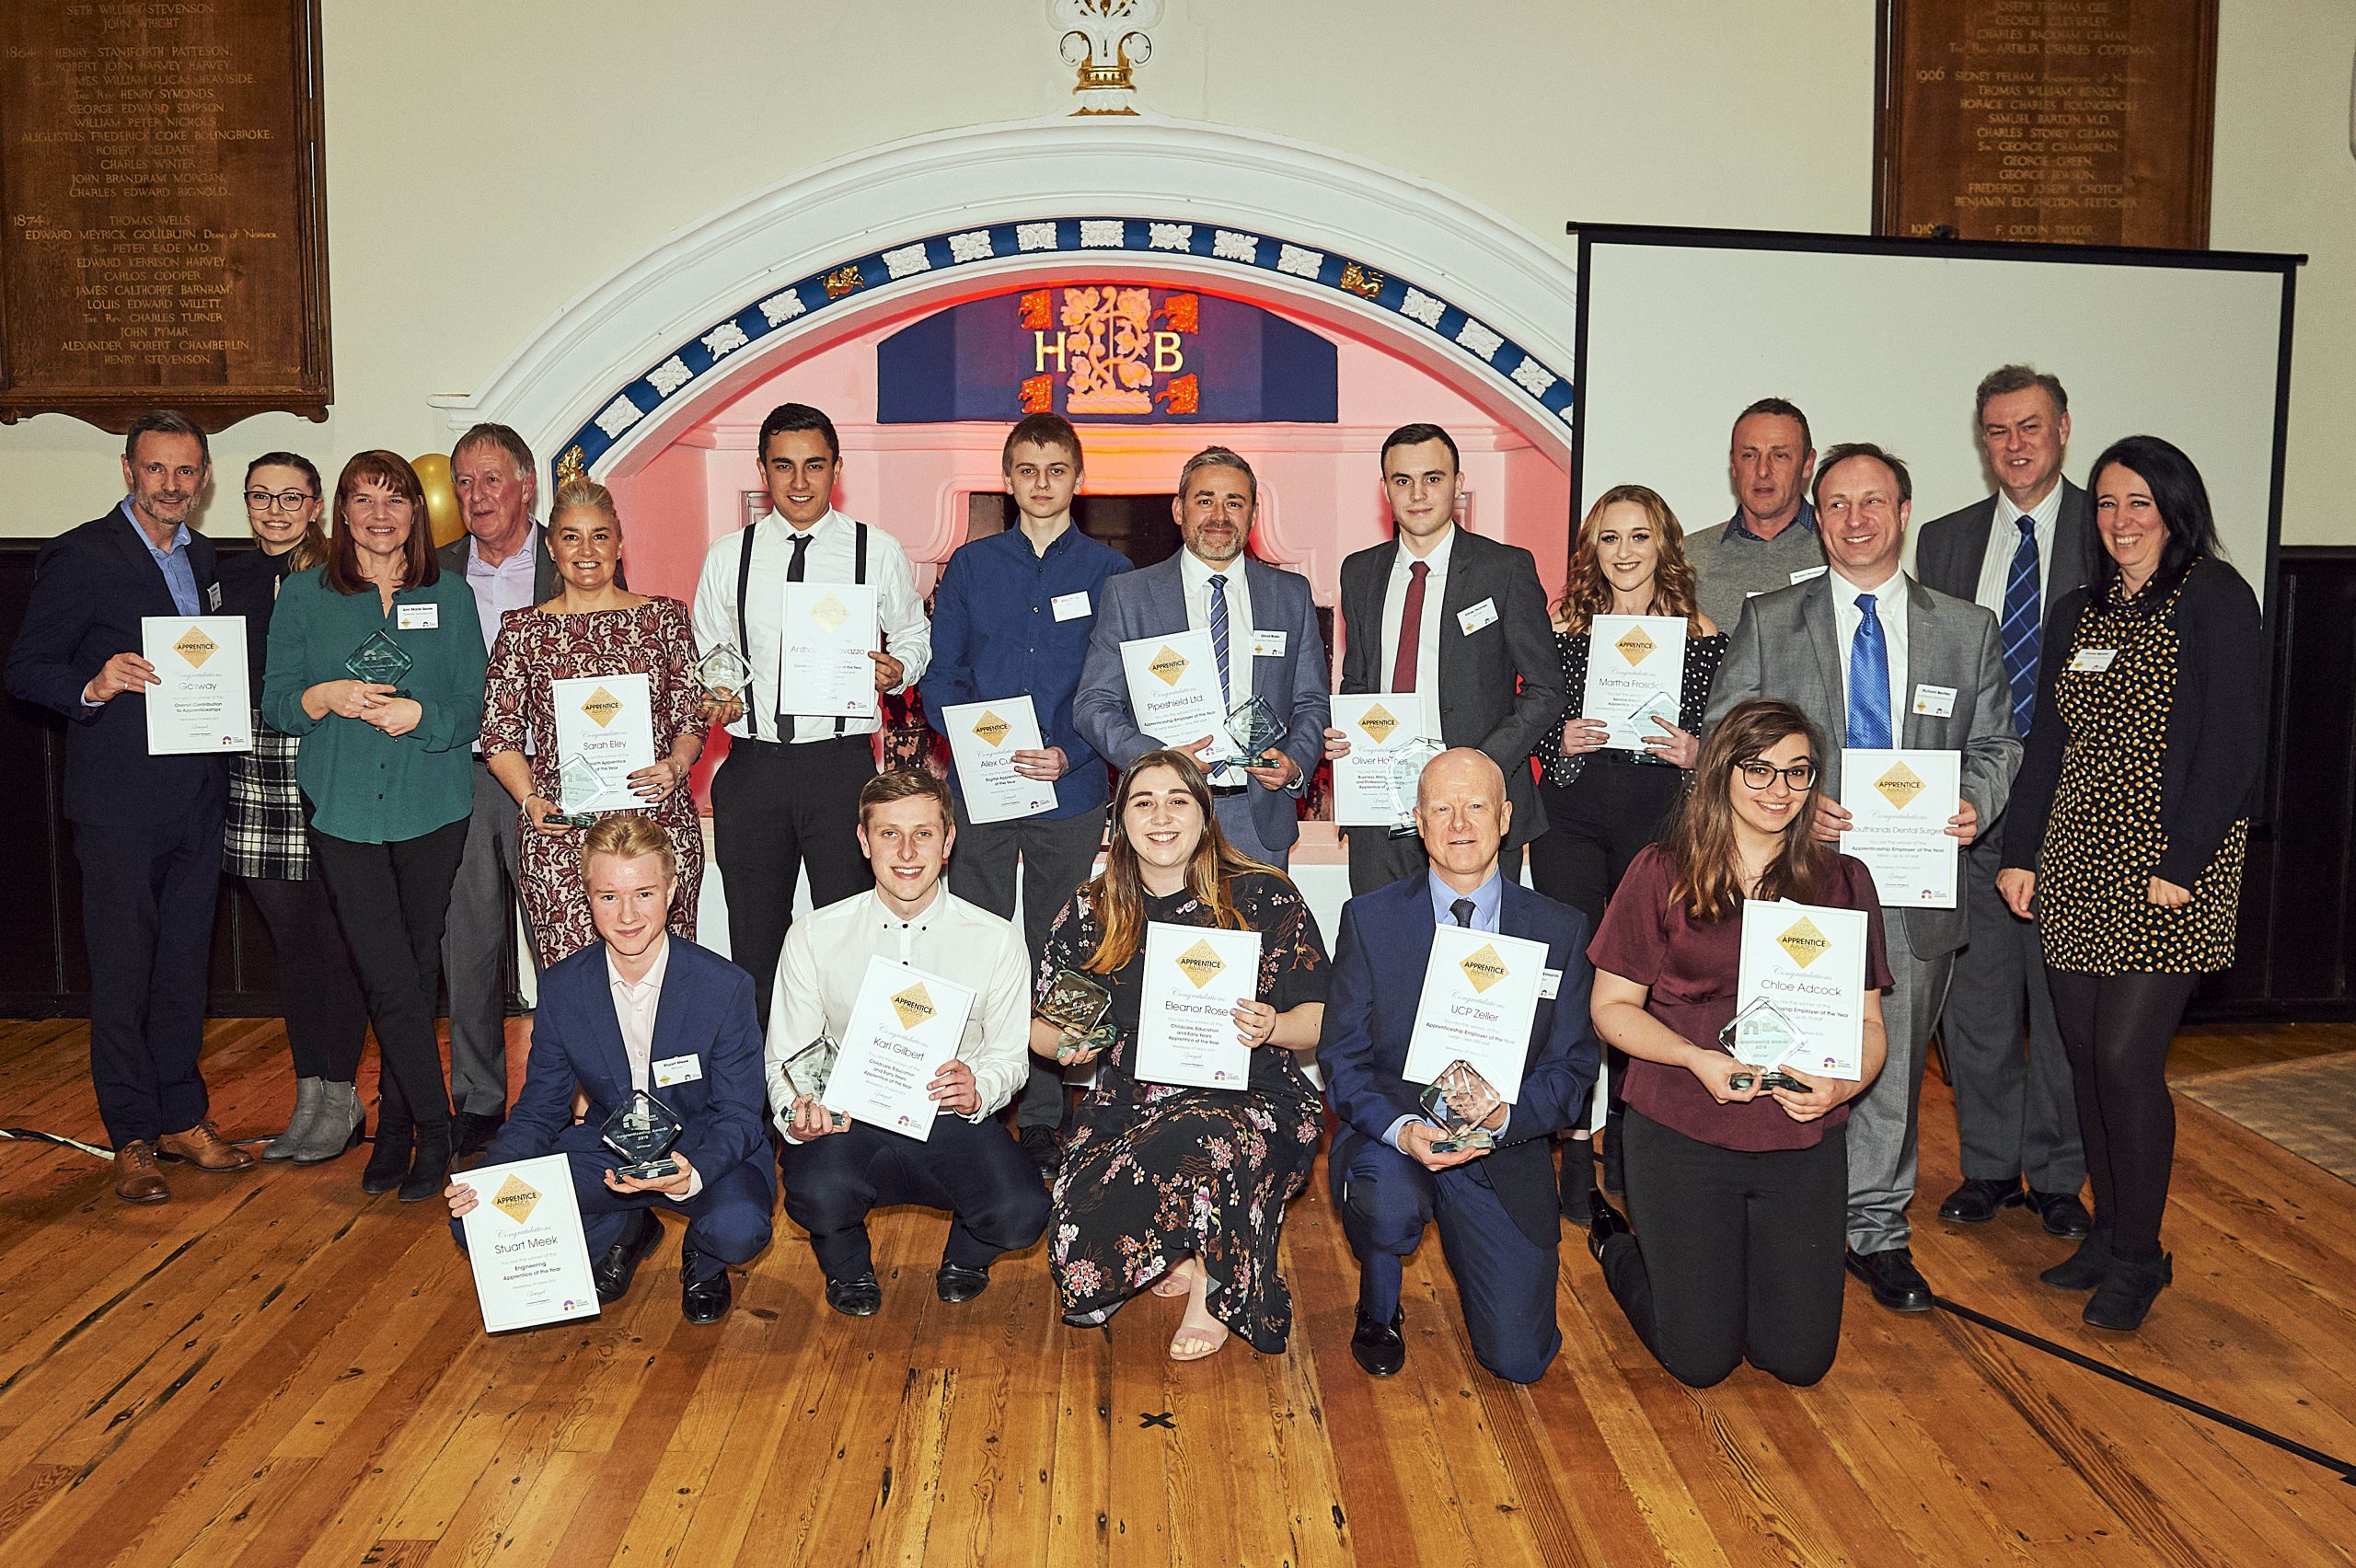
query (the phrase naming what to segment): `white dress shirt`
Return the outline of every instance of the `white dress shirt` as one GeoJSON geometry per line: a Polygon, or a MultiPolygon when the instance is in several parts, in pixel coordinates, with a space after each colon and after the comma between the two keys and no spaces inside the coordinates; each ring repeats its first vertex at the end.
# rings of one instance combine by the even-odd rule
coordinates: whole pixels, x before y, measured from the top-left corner
{"type": "Polygon", "coordinates": [[[1225,598],[1229,612],[1230,643],[1228,653],[1229,706],[1238,706],[1253,695],[1253,625],[1244,555],[1240,555],[1223,567],[1214,569],[1188,549],[1181,548],[1180,562],[1188,617],[1188,629],[1209,629],[1210,580],[1215,571],[1226,578],[1225,598]]]}
{"type": "MultiPolygon", "coordinates": [[[[1438,655],[1443,601],[1456,526],[1451,523],[1429,554],[1420,559],[1427,567],[1415,662],[1415,690],[1432,719],[1437,721],[1439,680],[1438,655]]],[[[1378,673],[1384,690],[1388,690],[1396,665],[1405,598],[1413,583],[1412,567],[1417,559],[1401,540],[1385,596],[1380,647],[1381,661],[1378,673]]],[[[1437,736],[1436,722],[1429,732],[1437,736]]]]}
{"type": "MultiPolygon", "coordinates": [[[[1876,617],[1882,629],[1887,654],[1890,694],[1891,746],[1904,745],[1905,718],[1911,707],[1911,688],[1908,686],[1906,578],[1903,571],[1894,570],[1888,578],[1877,586],[1861,588],[1834,571],[1827,576],[1836,615],[1836,641],[1845,711],[1848,699],[1847,685],[1855,638],[1864,617],[1855,602],[1862,593],[1874,594],[1876,617]]],[[[1828,736],[1829,744],[1842,744],[1843,735],[1828,736]]]]}
{"type": "MultiPolygon", "coordinates": [[[[747,713],[758,717],[758,739],[777,741],[785,579],[797,531],[774,511],[756,523],[750,581],[744,618],[751,646],[741,649],[752,669],[747,713]]],[[[905,550],[890,534],[871,525],[868,531],[867,584],[874,588],[887,651],[904,665],[898,691],[916,685],[930,663],[930,628],[905,550]]],[[[736,529],[711,543],[698,579],[691,620],[699,653],[739,641],[737,590],[743,545],[743,531],[736,529]]],[[[856,548],[854,521],[831,509],[810,528],[803,581],[841,585],[853,583],[856,548]]],[[[833,721],[803,718],[795,725],[794,744],[834,739],[838,732],[833,721]]],[[[840,734],[871,734],[880,727],[876,719],[846,719],[840,734]]],[[[745,717],[727,726],[729,733],[741,738],[751,732],[745,717]]]]}
{"type": "Polygon", "coordinates": [[[1975,593],[1975,601],[1996,616],[2001,627],[2004,613],[2004,596],[2019,539],[2017,519],[2026,515],[2032,519],[2038,559],[2037,613],[2041,622],[2063,488],[2058,476],[2055,484],[2038,506],[2026,514],[2005,494],[1998,494],[1975,593]]]}
{"type": "MultiPolygon", "coordinates": [[[[624,978],[617,967],[609,946],[605,951],[617,1017],[634,1090],[648,1091],[651,1087],[653,1038],[669,958],[667,932],[658,937],[654,956],[646,973],[635,983],[624,978]]],[[[703,1189],[703,1172],[691,1170],[689,1184],[684,1197],[692,1198],[703,1189]]]]}
{"type": "Polygon", "coordinates": [[[957,1055],[974,1071],[978,1107],[966,1120],[978,1123],[1001,1109],[1028,1078],[1031,996],[1028,954],[1013,924],[951,894],[944,881],[937,884],[932,900],[913,920],[904,920],[872,889],[795,920],[787,934],[775,980],[765,1055],[770,1102],[780,1132],[789,1131],[794,1095],[783,1078],[784,1061],[824,1034],[840,1041],[872,958],[879,957],[952,980],[976,992],[957,1055]]]}

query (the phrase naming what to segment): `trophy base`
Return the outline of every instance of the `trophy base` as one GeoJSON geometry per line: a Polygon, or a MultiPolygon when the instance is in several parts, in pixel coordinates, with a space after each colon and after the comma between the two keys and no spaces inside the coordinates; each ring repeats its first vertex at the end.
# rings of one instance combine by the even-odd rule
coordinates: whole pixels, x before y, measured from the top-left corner
{"type": "Polygon", "coordinates": [[[1419,836],[1419,827],[1412,825],[1393,825],[1387,830],[1387,836],[1393,839],[1419,836]]]}
{"type": "MultiPolygon", "coordinates": [[[[1761,1083],[1761,1089],[1772,1090],[1780,1088],[1800,1092],[1807,1092],[1807,1086],[1779,1071],[1769,1071],[1761,1083]]],[[[1729,1078],[1729,1087],[1738,1090],[1748,1089],[1751,1081],[1751,1074],[1738,1074],[1729,1078]]]]}
{"type": "Polygon", "coordinates": [[[1484,1131],[1476,1130],[1462,1136],[1438,1140],[1431,1147],[1432,1153],[1444,1155],[1462,1152],[1493,1150],[1496,1146],[1494,1136],[1484,1131]]]}
{"type": "Polygon", "coordinates": [[[585,829],[595,825],[603,813],[549,813],[543,820],[562,826],[578,829],[585,829]]]}
{"type": "Polygon", "coordinates": [[[678,1166],[666,1156],[654,1160],[620,1166],[614,1170],[617,1178],[645,1182],[666,1180],[678,1174],[678,1166]]]}

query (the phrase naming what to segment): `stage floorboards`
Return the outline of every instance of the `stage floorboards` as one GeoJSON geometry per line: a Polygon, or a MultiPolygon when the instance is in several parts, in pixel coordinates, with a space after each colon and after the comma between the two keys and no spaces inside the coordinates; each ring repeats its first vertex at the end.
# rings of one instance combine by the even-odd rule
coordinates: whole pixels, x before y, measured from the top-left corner
{"type": "MultiPolygon", "coordinates": [[[[952,1309],[932,1295],[943,1220],[894,1210],[874,1227],[884,1311],[860,1322],[826,1311],[807,1242],[780,1214],[773,1247],[737,1279],[736,1309],[717,1328],[690,1328],[678,1315],[676,1223],[625,1300],[596,1321],[488,1340],[439,1209],[358,1193],[361,1159],[222,1179],[168,1166],[174,1201],[139,1209],[115,1201],[101,1164],[69,1148],[0,1143],[0,1562],[377,1564],[673,1562],[1290,1563],[2347,1563],[2356,1547],[2356,1490],[2335,1472],[1944,1312],[1900,1318],[1850,1285],[1842,1356],[1823,1385],[1793,1390],[1748,1367],[1713,1390],[1686,1390],[1652,1363],[1614,1308],[1577,1231],[1564,1238],[1561,1359],[1535,1388],[1504,1385],[1473,1365],[1435,1239],[1408,1264],[1406,1372],[1377,1384],[1348,1357],[1355,1272],[1319,1170],[1285,1227],[1297,1321],[1289,1353],[1264,1359],[1236,1341],[1204,1365],[1165,1359],[1177,1305],[1142,1297],[1099,1332],[1057,1324],[1041,1249],[1001,1262],[985,1297],[952,1309]]],[[[2033,1274],[2066,1252],[2017,1211],[1978,1229],[1940,1225],[1934,1206],[1957,1178],[1951,1103],[1935,1071],[1926,1081],[1915,1256],[1943,1296],[2346,1460],[2356,1447],[2356,1189],[2179,1096],[2175,1279],[2140,1337],[2100,1335],[2033,1274]]],[[[0,1024],[0,1123],[98,1138],[79,1021],[0,1024]]],[[[274,1021],[216,1021],[205,1066],[228,1136],[282,1123],[292,1092],[274,1021]]],[[[2178,1058],[2203,1070],[2356,1047],[2356,1028],[2187,1032],[2178,1058]]]]}

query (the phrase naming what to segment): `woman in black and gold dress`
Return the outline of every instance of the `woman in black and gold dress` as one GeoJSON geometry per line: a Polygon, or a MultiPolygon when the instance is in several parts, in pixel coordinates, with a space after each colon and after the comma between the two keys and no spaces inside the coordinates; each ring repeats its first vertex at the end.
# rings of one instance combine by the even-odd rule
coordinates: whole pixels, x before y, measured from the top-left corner
{"type": "MultiPolygon", "coordinates": [[[[1122,776],[1114,798],[1118,813],[1103,874],[1080,890],[1053,926],[1041,963],[1038,995],[1043,1001],[1060,970],[1085,973],[1108,990],[1114,1038],[1097,1059],[1097,1085],[1080,1101],[1055,1186],[1049,1256],[1067,1321],[1095,1325],[1142,1287],[1188,1302],[1169,1354],[1182,1361],[1216,1353],[1231,1331],[1265,1355],[1283,1351],[1291,1321],[1289,1293],[1276,1266],[1284,1204],[1305,1184],[1322,1127],[1320,1102],[1293,1054],[1315,1045],[1322,1020],[1327,959],[1314,920],[1297,890],[1279,871],[1240,855],[1221,835],[1205,778],[1189,755],[1158,750],[1140,756],[1122,776]],[[1147,923],[1258,930],[1263,938],[1255,998],[1233,1011],[1240,1039],[1253,1048],[1248,1087],[1237,1091],[1141,1083],[1133,1073],[1147,923]]],[[[1059,1028],[1034,1018],[1032,1048],[1046,1057],[1073,1043],[1059,1028]]]]}
{"type": "Polygon", "coordinates": [[[2089,480],[2099,542],[2085,587],[2061,599],[2048,617],[2035,722],[2008,812],[1998,890],[2016,916],[2037,918],[2073,1086],[2093,1188],[2095,1228],[2073,1257],[2040,1276],[2058,1288],[2095,1289],[2083,1316],[2094,1327],[2135,1330],[2173,1273],[2159,1239],[2173,1157],[2175,1117],[2163,1073],[2173,1033],[2201,974],[2231,966],[2242,864],[2263,743],[2264,645],[2253,591],[2219,556],[2209,500],[2199,472],[2181,450],[2154,436],[2118,441],[2096,461],[2089,480]]]}

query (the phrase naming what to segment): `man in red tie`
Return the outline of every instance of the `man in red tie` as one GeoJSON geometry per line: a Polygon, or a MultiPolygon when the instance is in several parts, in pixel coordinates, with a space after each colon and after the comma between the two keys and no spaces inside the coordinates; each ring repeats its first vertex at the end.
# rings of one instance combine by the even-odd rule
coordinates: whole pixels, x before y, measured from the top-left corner
{"type": "MultiPolygon", "coordinates": [[[[1457,444],[1439,426],[1417,422],[1394,431],[1381,446],[1380,467],[1396,537],[1347,557],[1340,570],[1343,626],[1342,694],[1411,693],[1426,737],[1446,746],[1478,748],[1503,770],[1513,812],[1503,863],[1508,879],[1519,874],[1522,847],[1547,826],[1527,759],[1546,729],[1561,722],[1567,694],[1542,589],[1530,552],[1472,534],[1456,525],[1454,513],[1462,484],[1457,444]]],[[[1383,826],[1348,829],[1351,889],[1358,895],[1423,870],[1426,848],[1415,836],[1394,836],[1383,826]]],[[[1326,730],[1326,755],[1346,755],[1351,742],[1342,730],[1326,730]]]]}

